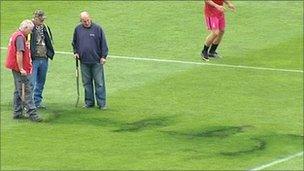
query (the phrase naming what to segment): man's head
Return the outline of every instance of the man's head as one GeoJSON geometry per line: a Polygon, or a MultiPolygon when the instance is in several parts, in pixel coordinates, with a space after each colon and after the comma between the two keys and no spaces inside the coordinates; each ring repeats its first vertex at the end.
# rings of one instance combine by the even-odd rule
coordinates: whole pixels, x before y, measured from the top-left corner
{"type": "Polygon", "coordinates": [[[80,13],[80,21],[84,27],[89,28],[91,25],[91,19],[89,13],[86,11],[84,11],[80,13]]]}
{"type": "Polygon", "coordinates": [[[33,20],[34,24],[39,26],[43,24],[43,23],[46,18],[44,11],[43,11],[39,9],[38,8],[35,12],[34,10],[33,16],[33,20]]]}
{"type": "Polygon", "coordinates": [[[31,33],[34,27],[34,25],[32,21],[27,19],[23,21],[22,21],[19,27],[19,30],[26,36],[30,33],[31,33]]]}

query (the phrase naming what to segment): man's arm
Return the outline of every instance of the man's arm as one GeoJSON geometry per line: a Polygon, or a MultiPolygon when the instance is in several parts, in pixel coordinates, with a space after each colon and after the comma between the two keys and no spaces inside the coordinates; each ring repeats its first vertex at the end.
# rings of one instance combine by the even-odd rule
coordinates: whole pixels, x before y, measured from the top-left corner
{"type": "Polygon", "coordinates": [[[100,63],[102,64],[105,64],[106,63],[106,59],[108,54],[108,46],[107,44],[105,35],[102,29],[103,28],[100,28],[101,36],[101,41],[100,39],[101,43],[101,47],[102,55],[100,59],[100,63]]]}
{"type": "Polygon", "coordinates": [[[16,55],[17,63],[19,70],[22,75],[26,75],[26,71],[23,68],[23,53],[25,50],[24,43],[25,45],[24,41],[25,41],[23,37],[22,36],[18,36],[16,40],[16,48],[17,50],[16,55]]]}
{"type": "Polygon", "coordinates": [[[228,0],[225,0],[224,2],[228,7],[230,9],[234,12],[236,11],[236,9],[234,5],[228,0]]]}
{"type": "Polygon", "coordinates": [[[108,54],[108,45],[107,44],[105,35],[102,29],[101,30],[101,46],[102,54],[102,58],[106,58],[108,54]]]}
{"type": "Polygon", "coordinates": [[[79,54],[77,52],[77,26],[74,31],[72,44],[74,55],[74,57],[79,59],[79,54]]]}
{"type": "Polygon", "coordinates": [[[222,12],[224,12],[225,9],[224,6],[219,5],[215,3],[211,0],[205,0],[206,3],[214,7],[218,10],[222,12]]]}
{"type": "Polygon", "coordinates": [[[16,55],[17,59],[18,69],[19,67],[20,72],[22,75],[26,75],[26,72],[23,68],[23,52],[21,51],[17,51],[16,55]]]}

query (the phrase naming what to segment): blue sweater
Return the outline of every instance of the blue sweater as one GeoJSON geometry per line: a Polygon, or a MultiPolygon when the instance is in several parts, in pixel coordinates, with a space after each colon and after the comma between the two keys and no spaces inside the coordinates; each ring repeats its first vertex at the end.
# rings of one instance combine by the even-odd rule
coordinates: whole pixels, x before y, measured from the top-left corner
{"type": "Polygon", "coordinates": [[[91,27],[87,28],[83,27],[82,23],[76,27],[74,31],[72,46],[73,46],[74,54],[78,53],[80,57],[80,61],[85,64],[91,64],[98,63],[100,62],[100,58],[106,58],[108,54],[108,48],[106,40],[104,33],[102,29],[99,25],[93,23],[92,22],[91,27]]]}

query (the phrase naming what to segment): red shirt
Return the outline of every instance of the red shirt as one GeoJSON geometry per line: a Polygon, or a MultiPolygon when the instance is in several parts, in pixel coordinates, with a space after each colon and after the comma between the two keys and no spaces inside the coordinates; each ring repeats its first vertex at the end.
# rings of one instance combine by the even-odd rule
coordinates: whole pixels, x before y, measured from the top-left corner
{"type": "Polygon", "coordinates": [[[32,63],[30,51],[28,42],[27,44],[26,42],[26,38],[21,31],[19,31],[19,30],[12,34],[12,35],[9,41],[7,53],[7,56],[5,66],[9,69],[11,69],[18,72],[20,71],[18,65],[17,61],[17,57],[16,52],[17,54],[16,41],[18,36],[22,36],[22,37],[24,40],[24,46],[25,50],[21,52],[23,52],[23,68],[26,72],[27,74],[31,74],[32,72],[32,63]]]}
{"type": "MultiPolygon", "coordinates": [[[[205,3],[205,16],[208,17],[219,17],[223,15],[225,14],[222,12],[221,12],[211,5],[206,2],[205,3]]],[[[211,0],[215,3],[219,5],[223,6],[224,0],[211,0]]]]}

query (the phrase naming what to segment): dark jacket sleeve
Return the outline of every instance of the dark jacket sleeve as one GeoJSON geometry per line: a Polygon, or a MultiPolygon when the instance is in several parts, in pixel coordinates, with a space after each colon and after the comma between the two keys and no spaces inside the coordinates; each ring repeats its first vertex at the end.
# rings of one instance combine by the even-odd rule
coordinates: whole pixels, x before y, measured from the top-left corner
{"type": "Polygon", "coordinates": [[[101,45],[102,57],[105,58],[107,57],[108,53],[108,47],[105,35],[103,30],[102,29],[101,27],[101,45]]]}
{"type": "Polygon", "coordinates": [[[49,27],[48,25],[47,28],[51,42],[53,43],[51,44],[54,44],[53,40],[53,36],[50,28],[49,27]]]}
{"type": "Polygon", "coordinates": [[[32,55],[31,56],[33,60],[33,55],[36,50],[36,47],[34,37],[36,37],[35,34],[34,28],[31,34],[30,32],[30,50],[32,55]]]}
{"type": "Polygon", "coordinates": [[[53,59],[53,58],[55,54],[55,53],[52,42],[53,40],[52,34],[50,29],[49,27],[45,25],[44,30],[43,28],[45,37],[46,38],[45,41],[47,48],[47,54],[48,58],[53,59]]]}
{"type": "Polygon", "coordinates": [[[74,54],[77,53],[78,53],[77,50],[78,45],[77,42],[77,26],[74,31],[72,43],[73,50],[74,54]]]}

